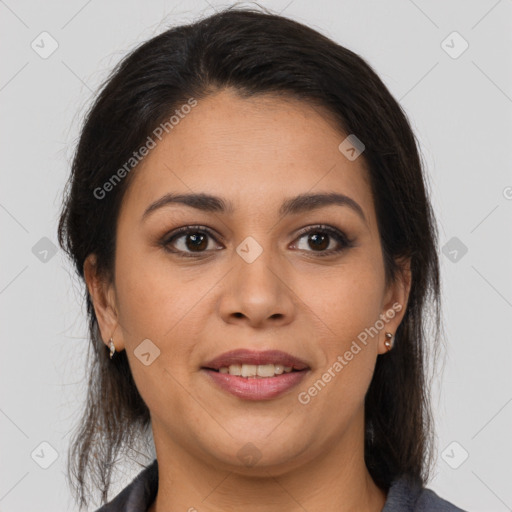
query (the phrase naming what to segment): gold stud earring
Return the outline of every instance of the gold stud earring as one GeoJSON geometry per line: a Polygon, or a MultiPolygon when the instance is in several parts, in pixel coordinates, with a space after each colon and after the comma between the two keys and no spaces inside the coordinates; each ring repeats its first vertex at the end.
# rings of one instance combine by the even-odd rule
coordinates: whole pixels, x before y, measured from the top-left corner
{"type": "Polygon", "coordinates": [[[384,342],[385,347],[386,346],[388,352],[392,349],[393,345],[393,339],[394,337],[392,333],[388,332],[385,333],[386,339],[384,342]]]}

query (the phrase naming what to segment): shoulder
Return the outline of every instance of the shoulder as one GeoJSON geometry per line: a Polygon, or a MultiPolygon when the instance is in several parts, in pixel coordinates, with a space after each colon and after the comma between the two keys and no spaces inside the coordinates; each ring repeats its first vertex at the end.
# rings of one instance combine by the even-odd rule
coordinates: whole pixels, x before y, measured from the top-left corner
{"type": "Polygon", "coordinates": [[[127,486],[116,496],[110,501],[95,511],[97,512],[146,512],[154,500],[156,496],[158,484],[158,468],[157,461],[155,458],[152,463],[146,467],[133,479],[131,483],[127,486]]]}
{"type": "Polygon", "coordinates": [[[385,505],[382,512],[466,512],[453,504],[443,499],[430,489],[424,487],[418,482],[405,475],[403,475],[394,481],[390,487],[385,505]]]}

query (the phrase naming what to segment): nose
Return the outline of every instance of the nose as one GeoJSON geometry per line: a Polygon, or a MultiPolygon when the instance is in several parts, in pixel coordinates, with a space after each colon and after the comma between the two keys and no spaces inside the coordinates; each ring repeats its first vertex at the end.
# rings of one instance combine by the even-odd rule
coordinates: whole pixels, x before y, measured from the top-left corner
{"type": "Polygon", "coordinates": [[[224,280],[219,305],[219,312],[225,323],[244,323],[257,329],[266,326],[276,327],[285,325],[293,321],[296,309],[295,305],[290,264],[286,269],[286,262],[279,264],[279,258],[272,254],[270,249],[265,249],[255,260],[245,259],[235,252],[233,256],[233,267],[224,280]]]}

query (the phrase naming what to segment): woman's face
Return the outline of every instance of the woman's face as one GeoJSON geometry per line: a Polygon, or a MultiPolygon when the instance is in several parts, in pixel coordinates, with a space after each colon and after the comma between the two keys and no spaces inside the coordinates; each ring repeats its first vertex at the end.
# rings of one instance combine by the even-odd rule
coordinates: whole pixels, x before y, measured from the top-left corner
{"type": "MultiPolygon", "coordinates": [[[[362,447],[364,397],[370,383],[378,354],[385,353],[385,331],[394,334],[404,314],[410,286],[403,280],[385,288],[383,259],[368,175],[362,157],[350,159],[338,148],[347,136],[339,132],[324,112],[299,101],[267,96],[242,99],[226,89],[199,102],[149,152],[136,170],[123,201],[118,220],[114,282],[94,287],[95,277],[86,263],[86,275],[105,343],[113,333],[117,352],[125,349],[137,387],[150,411],[157,454],[167,451],[177,458],[181,452],[215,466],[253,474],[271,467],[276,474],[319,457],[346,454],[362,447]],[[274,377],[248,378],[205,369],[212,359],[239,348],[255,353],[277,349],[305,363],[306,370],[285,372],[286,362],[271,354],[268,359],[240,359],[240,364],[262,362],[258,372],[283,373],[274,377]],[[186,205],[179,202],[166,202],[146,210],[167,194],[206,194],[219,199],[186,205]],[[290,202],[297,196],[337,194],[350,198],[341,203],[316,201],[290,202]],[[175,233],[178,228],[191,226],[189,233],[175,233]]],[[[252,373],[251,364],[238,370],[252,373]]]]}

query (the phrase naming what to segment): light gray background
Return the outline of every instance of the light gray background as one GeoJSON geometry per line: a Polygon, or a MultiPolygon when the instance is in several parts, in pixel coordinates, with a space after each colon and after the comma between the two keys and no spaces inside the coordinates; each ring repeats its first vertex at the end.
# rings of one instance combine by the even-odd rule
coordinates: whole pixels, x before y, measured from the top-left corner
{"type": "MultiPolygon", "coordinates": [[[[417,0],[369,1],[274,0],[260,4],[312,26],[359,54],[370,63],[405,109],[420,140],[431,183],[433,204],[438,218],[442,247],[454,236],[469,249],[466,254],[441,255],[447,351],[443,378],[436,381],[434,398],[438,443],[437,470],[428,487],[459,506],[472,511],[512,511],[512,441],[511,324],[512,312],[512,179],[510,149],[512,142],[512,0],[430,2],[417,0]],[[451,58],[441,43],[455,30],[470,44],[458,58],[451,58]],[[467,452],[469,456],[457,469],[453,469],[467,452]]],[[[1,154],[0,224],[2,232],[0,295],[2,353],[0,372],[2,391],[0,402],[0,512],[74,510],[64,474],[70,431],[75,427],[84,399],[85,318],[79,284],[70,280],[70,267],[62,252],[44,254],[48,239],[56,245],[56,228],[61,196],[83,114],[97,88],[115,63],[138,43],[165,30],[167,26],[193,20],[227,4],[202,1],[60,1],[47,2],[0,0],[0,30],[3,36],[0,88],[1,154]],[[49,32],[60,46],[45,60],[30,46],[43,30],[49,32]],[[58,458],[45,470],[39,465],[51,462],[51,449],[43,441],[57,451],[58,458]]],[[[112,490],[120,491],[141,469],[127,465],[112,490]]],[[[447,39],[452,53],[462,48],[460,39],[447,39]]]]}

